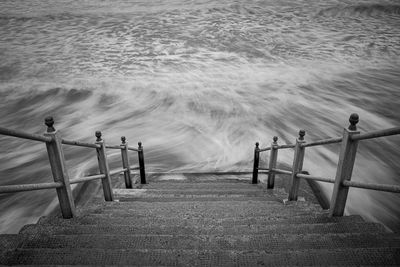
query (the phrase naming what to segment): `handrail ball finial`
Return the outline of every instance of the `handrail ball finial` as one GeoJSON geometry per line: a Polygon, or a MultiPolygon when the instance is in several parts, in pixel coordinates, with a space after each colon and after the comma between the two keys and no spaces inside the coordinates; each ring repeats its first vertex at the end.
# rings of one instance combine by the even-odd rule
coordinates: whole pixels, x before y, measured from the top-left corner
{"type": "Polygon", "coordinates": [[[275,136],[273,138],[273,143],[276,144],[277,144],[278,138],[279,137],[275,136]]]}
{"type": "Polygon", "coordinates": [[[54,120],[52,116],[49,116],[45,118],[45,124],[48,128],[47,127],[47,132],[54,132],[56,131],[54,127],[53,128],[54,122],[54,120]]]}
{"type": "Polygon", "coordinates": [[[101,137],[102,135],[101,131],[96,131],[95,134],[96,138],[97,136],[96,142],[98,142],[102,141],[101,137]]]}
{"type": "Polygon", "coordinates": [[[142,147],[142,142],[138,142],[138,148],[141,149],[142,147]]]}
{"type": "Polygon", "coordinates": [[[125,136],[121,136],[122,145],[123,144],[127,143],[126,142],[126,137],[125,136]]]}
{"type": "Polygon", "coordinates": [[[304,140],[305,132],[306,134],[305,129],[304,131],[303,129],[299,131],[299,140],[304,140]]]}
{"type": "Polygon", "coordinates": [[[348,128],[348,129],[352,131],[356,131],[357,129],[356,125],[359,121],[359,117],[357,113],[353,113],[352,115],[351,113],[349,120],[350,124],[348,128]]]}
{"type": "Polygon", "coordinates": [[[259,147],[259,142],[257,142],[255,144],[257,150],[259,147]]]}

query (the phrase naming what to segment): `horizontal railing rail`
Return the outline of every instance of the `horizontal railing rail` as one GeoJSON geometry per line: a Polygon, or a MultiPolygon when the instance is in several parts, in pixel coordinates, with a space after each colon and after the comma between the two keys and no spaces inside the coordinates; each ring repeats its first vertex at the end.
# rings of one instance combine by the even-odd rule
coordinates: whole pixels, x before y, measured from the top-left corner
{"type": "Polygon", "coordinates": [[[46,189],[53,189],[60,188],[64,186],[64,184],[60,182],[51,182],[49,183],[42,183],[32,184],[12,185],[0,186],[0,193],[13,193],[17,192],[30,191],[46,189]]]}
{"type": "Polygon", "coordinates": [[[110,171],[110,175],[116,175],[114,174],[124,173],[128,171],[128,169],[126,168],[121,168],[123,169],[118,169],[110,171]]]}
{"type": "Polygon", "coordinates": [[[259,172],[261,170],[262,172],[260,173],[269,173],[286,174],[292,174],[292,172],[287,170],[279,169],[273,168],[275,169],[263,168],[258,168],[259,172]]]}
{"type": "MultiPolygon", "coordinates": [[[[293,144],[287,144],[283,145],[280,145],[275,148],[277,149],[282,149],[293,148],[296,146],[293,144]]],[[[273,148],[271,147],[265,147],[267,148],[263,148],[258,151],[260,152],[269,151],[273,148]]]]}
{"type": "Polygon", "coordinates": [[[141,184],[146,183],[144,159],[142,143],[139,141],[137,149],[129,148],[124,136],[121,137],[122,145],[106,145],[99,130],[95,132],[96,142],[92,143],[62,139],[59,132],[53,127],[54,121],[52,117],[46,117],[45,122],[47,129],[43,136],[0,127],[0,134],[15,137],[45,142],[54,182],[48,183],[42,183],[0,186],[0,193],[11,193],[47,189],[56,189],[60,207],[63,218],[72,218],[75,214],[75,206],[72,194],[71,184],[74,184],[96,180],[101,180],[105,201],[111,201],[114,199],[111,184],[111,176],[120,173],[124,173],[125,185],[128,188],[132,188],[132,183],[131,170],[139,170],[141,184]],[[66,166],[62,144],[67,145],[95,148],[96,150],[100,174],[93,175],[69,179],[66,166]],[[106,151],[107,148],[120,150],[122,159],[122,168],[110,171],[106,151]],[[131,166],[129,163],[128,150],[135,150],[138,154],[138,158],[139,166],[131,166]]]}
{"type": "Polygon", "coordinates": [[[342,141],[342,137],[337,137],[339,138],[333,138],[321,140],[309,143],[302,144],[301,146],[304,147],[309,147],[323,145],[338,143],[341,143],[342,141]]]}
{"type": "Polygon", "coordinates": [[[400,186],[384,184],[365,183],[353,181],[343,181],[343,186],[350,187],[354,187],[358,188],[374,190],[381,191],[396,193],[400,193],[400,186]]]}
{"type": "Polygon", "coordinates": [[[121,146],[119,145],[109,145],[105,146],[107,149],[121,149],[121,146]]]}
{"type": "Polygon", "coordinates": [[[137,152],[140,150],[137,149],[132,147],[128,147],[128,151],[129,150],[137,152]]]}
{"type": "Polygon", "coordinates": [[[254,159],[252,183],[258,183],[258,172],[269,174],[267,179],[268,188],[273,188],[274,184],[275,174],[285,174],[290,175],[290,186],[288,198],[289,201],[296,201],[298,193],[300,179],[312,180],[322,182],[333,183],[334,187],[332,195],[329,216],[342,216],[343,214],[347,199],[348,189],[352,187],[374,190],[396,193],[400,193],[400,186],[374,183],[367,183],[351,181],[352,172],[357,151],[358,141],[363,140],[400,134],[400,127],[397,127],[360,134],[356,126],[359,120],[358,114],[352,114],[349,119],[350,125],[347,129],[345,128],[341,137],[337,137],[310,142],[304,140],[305,133],[304,129],[299,131],[299,136],[296,140],[296,144],[280,145],[277,144],[278,137],[274,137],[271,146],[260,149],[257,141],[254,153],[254,159]],[[332,144],[341,142],[341,149],[335,179],[310,175],[302,171],[305,152],[305,148],[309,147],[332,144]],[[294,149],[294,159],[291,171],[276,169],[278,150],[289,147],[294,149]],[[262,151],[270,151],[269,164],[268,168],[259,168],[260,154],[262,151]]]}
{"type": "Polygon", "coordinates": [[[309,175],[305,174],[298,173],[297,175],[296,173],[296,177],[298,178],[302,178],[305,179],[318,181],[330,183],[334,183],[335,181],[334,179],[322,177],[309,175]]]}
{"type": "Polygon", "coordinates": [[[287,145],[283,145],[277,146],[277,149],[284,149],[289,148],[293,148],[296,146],[293,144],[285,144],[287,145]]]}
{"type": "Polygon", "coordinates": [[[95,175],[80,177],[71,179],[70,182],[70,184],[74,184],[77,183],[90,181],[94,180],[103,179],[107,177],[103,174],[99,174],[101,175],[95,175]]]}
{"type": "Polygon", "coordinates": [[[39,135],[35,134],[32,134],[17,130],[4,128],[5,127],[0,127],[0,134],[8,136],[18,137],[19,138],[32,140],[36,141],[47,142],[51,142],[52,140],[52,138],[39,135]]]}
{"type": "Polygon", "coordinates": [[[396,135],[400,134],[400,127],[394,127],[392,128],[391,128],[383,130],[379,130],[367,133],[356,135],[352,136],[351,139],[352,140],[354,141],[363,140],[374,138],[396,135]]]}
{"type": "Polygon", "coordinates": [[[272,149],[271,147],[267,147],[265,148],[259,149],[259,153],[260,152],[268,151],[272,149]]]}
{"type": "Polygon", "coordinates": [[[73,141],[62,139],[62,144],[70,145],[74,146],[78,146],[90,148],[101,148],[101,146],[96,144],[88,143],[77,141],[73,141]]]}

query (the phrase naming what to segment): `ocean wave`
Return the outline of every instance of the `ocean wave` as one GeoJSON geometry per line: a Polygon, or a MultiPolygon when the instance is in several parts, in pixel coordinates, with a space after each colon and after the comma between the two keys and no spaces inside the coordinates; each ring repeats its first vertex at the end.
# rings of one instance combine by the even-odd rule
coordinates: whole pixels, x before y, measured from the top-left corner
{"type": "Polygon", "coordinates": [[[390,15],[400,15],[400,5],[390,4],[361,4],[357,5],[339,6],[331,7],[321,10],[318,14],[318,16],[329,17],[380,17],[390,15]]]}

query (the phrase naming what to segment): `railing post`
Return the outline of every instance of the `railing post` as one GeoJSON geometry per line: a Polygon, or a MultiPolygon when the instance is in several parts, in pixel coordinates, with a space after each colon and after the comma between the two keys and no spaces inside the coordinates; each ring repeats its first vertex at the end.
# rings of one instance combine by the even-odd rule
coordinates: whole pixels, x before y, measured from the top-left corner
{"type": "Polygon", "coordinates": [[[101,137],[102,135],[100,131],[96,131],[95,133],[96,139],[97,137],[95,144],[99,145],[101,147],[96,149],[100,173],[105,175],[105,178],[101,179],[102,181],[102,185],[103,189],[104,197],[106,201],[113,201],[114,198],[111,184],[111,180],[109,171],[109,167],[106,152],[105,142],[101,137]]]}
{"type": "Polygon", "coordinates": [[[258,182],[258,177],[259,159],[260,151],[259,144],[257,141],[255,145],[254,156],[254,162],[253,169],[252,182],[253,184],[257,184],[258,182]]]}
{"type": "Polygon", "coordinates": [[[144,159],[143,151],[143,147],[141,142],[138,142],[138,152],[139,168],[140,172],[141,184],[146,184],[145,168],[144,159]]]}
{"type": "Polygon", "coordinates": [[[347,199],[348,192],[349,188],[342,185],[343,181],[350,181],[351,179],[354,164],[357,150],[358,142],[351,139],[352,136],[361,133],[357,129],[356,125],[359,120],[358,114],[352,113],[349,119],[350,125],[347,130],[346,127],[343,131],[343,136],[339,158],[334,187],[332,195],[329,216],[343,216],[347,199]]]}
{"type": "Polygon", "coordinates": [[[303,165],[305,148],[301,146],[305,141],[304,139],[305,133],[304,129],[299,131],[299,136],[296,140],[296,143],[294,155],[294,159],[292,167],[292,173],[290,182],[290,186],[288,200],[291,201],[297,201],[298,197],[298,191],[300,183],[300,178],[297,177],[297,174],[301,172],[303,165]]]}
{"type": "Polygon", "coordinates": [[[275,172],[273,171],[272,170],[276,168],[277,158],[278,152],[278,148],[277,150],[278,145],[277,143],[278,137],[276,136],[273,137],[273,142],[271,145],[270,157],[269,162],[269,169],[267,187],[269,189],[273,189],[274,187],[275,176],[275,172]]]}
{"type": "Polygon", "coordinates": [[[71,189],[69,181],[69,177],[66,168],[64,154],[62,148],[61,137],[58,131],[53,127],[54,123],[53,117],[45,117],[45,124],[48,126],[47,131],[44,135],[52,138],[52,142],[46,142],[46,145],[50,164],[54,181],[57,182],[62,182],[64,186],[56,189],[60,207],[63,218],[70,218],[74,217],[75,213],[75,206],[71,189]]]}
{"type": "Polygon", "coordinates": [[[132,188],[132,182],[130,168],[128,153],[128,148],[127,150],[128,144],[124,135],[123,137],[122,135],[121,140],[122,142],[120,146],[121,148],[121,152],[122,162],[123,168],[127,169],[124,173],[125,184],[126,188],[132,188]]]}

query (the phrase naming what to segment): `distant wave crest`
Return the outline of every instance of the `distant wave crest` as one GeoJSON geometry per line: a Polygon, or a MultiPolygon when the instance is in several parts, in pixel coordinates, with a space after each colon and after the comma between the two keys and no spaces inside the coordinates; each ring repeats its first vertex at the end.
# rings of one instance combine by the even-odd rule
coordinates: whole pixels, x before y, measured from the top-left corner
{"type": "Polygon", "coordinates": [[[332,16],[336,17],[349,16],[375,16],[380,17],[378,16],[393,15],[400,15],[400,5],[388,4],[360,4],[358,5],[351,5],[343,7],[344,6],[338,7],[332,7],[322,10],[317,14],[320,16],[332,16]]]}

